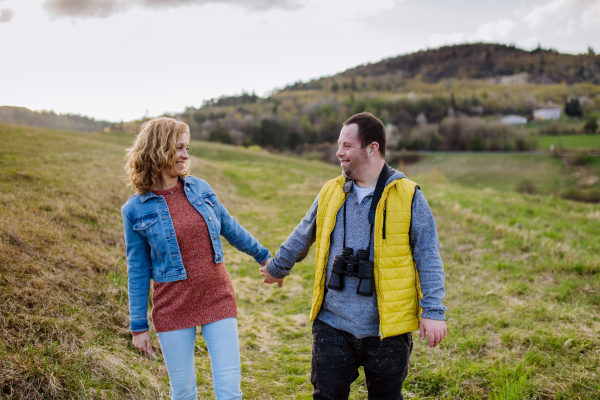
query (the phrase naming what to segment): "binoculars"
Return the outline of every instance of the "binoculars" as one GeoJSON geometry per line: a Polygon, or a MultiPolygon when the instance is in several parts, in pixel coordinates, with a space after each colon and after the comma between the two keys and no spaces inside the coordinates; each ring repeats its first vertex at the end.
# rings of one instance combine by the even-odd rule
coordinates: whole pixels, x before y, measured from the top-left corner
{"type": "Polygon", "coordinates": [[[330,277],[327,283],[327,288],[333,290],[343,290],[344,286],[344,275],[355,276],[360,279],[357,291],[357,295],[368,296],[373,296],[373,278],[374,262],[369,260],[369,250],[357,250],[357,255],[353,257],[353,248],[344,247],[342,251],[342,255],[335,256],[330,277]]]}

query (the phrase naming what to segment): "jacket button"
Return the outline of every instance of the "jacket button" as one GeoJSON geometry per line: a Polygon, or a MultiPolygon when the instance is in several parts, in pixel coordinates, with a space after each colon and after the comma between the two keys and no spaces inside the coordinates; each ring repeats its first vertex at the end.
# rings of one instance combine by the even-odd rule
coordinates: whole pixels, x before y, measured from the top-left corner
{"type": "Polygon", "coordinates": [[[214,236],[214,240],[217,240],[217,236],[214,236]]]}
{"type": "Polygon", "coordinates": [[[199,205],[201,205],[201,202],[196,203],[199,205]]]}
{"type": "Polygon", "coordinates": [[[189,192],[191,190],[188,188],[185,189],[189,192]]]}
{"type": "Polygon", "coordinates": [[[209,221],[212,221],[212,219],[213,218],[209,217],[209,221]]]}

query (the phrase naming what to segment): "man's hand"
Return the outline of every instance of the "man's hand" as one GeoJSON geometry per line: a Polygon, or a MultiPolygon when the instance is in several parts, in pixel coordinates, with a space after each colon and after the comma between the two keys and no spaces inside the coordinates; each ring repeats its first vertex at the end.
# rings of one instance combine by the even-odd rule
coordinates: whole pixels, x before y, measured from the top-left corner
{"type": "Polygon", "coordinates": [[[139,335],[133,336],[133,343],[135,347],[149,354],[153,353],[152,347],[148,331],[145,332],[139,335]]]}
{"type": "Polygon", "coordinates": [[[446,321],[429,319],[425,318],[421,318],[420,325],[420,332],[421,340],[424,340],[426,335],[427,336],[430,348],[436,347],[445,337],[447,333],[446,321]]]}
{"type": "Polygon", "coordinates": [[[262,264],[261,263],[260,271],[263,278],[263,283],[271,284],[276,283],[277,283],[279,288],[281,288],[283,284],[284,278],[278,279],[275,278],[271,276],[267,269],[267,266],[271,259],[269,259],[262,264]]]}

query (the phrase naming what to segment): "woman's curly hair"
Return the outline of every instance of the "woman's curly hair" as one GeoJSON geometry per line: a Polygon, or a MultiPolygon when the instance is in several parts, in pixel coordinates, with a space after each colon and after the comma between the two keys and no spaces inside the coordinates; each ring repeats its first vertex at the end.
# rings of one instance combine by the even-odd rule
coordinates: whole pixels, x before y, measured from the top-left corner
{"type": "MultiPolygon", "coordinates": [[[[169,117],[160,117],[148,121],[143,124],[132,146],[127,151],[125,169],[129,179],[130,186],[139,194],[151,191],[159,177],[162,170],[173,165],[177,141],[180,135],[184,133],[189,137],[189,127],[185,123],[169,117]]],[[[187,160],[182,177],[189,176],[190,161],[187,160]]]]}

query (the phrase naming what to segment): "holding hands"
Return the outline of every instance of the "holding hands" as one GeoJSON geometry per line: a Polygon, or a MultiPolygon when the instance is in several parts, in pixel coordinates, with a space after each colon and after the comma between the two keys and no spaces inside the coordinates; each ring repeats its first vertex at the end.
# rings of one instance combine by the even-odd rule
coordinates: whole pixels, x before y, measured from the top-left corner
{"type": "Polygon", "coordinates": [[[272,259],[267,260],[261,264],[260,271],[263,278],[263,283],[271,284],[276,283],[277,283],[279,288],[281,288],[283,284],[284,278],[278,279],[274,278],[268,271],[267,266],[271,260],[272,259]]]}

